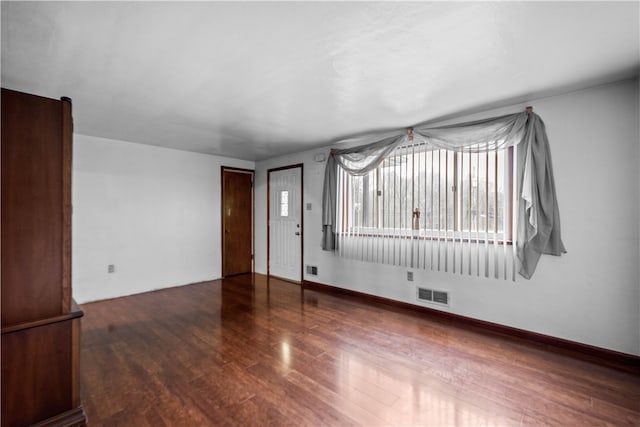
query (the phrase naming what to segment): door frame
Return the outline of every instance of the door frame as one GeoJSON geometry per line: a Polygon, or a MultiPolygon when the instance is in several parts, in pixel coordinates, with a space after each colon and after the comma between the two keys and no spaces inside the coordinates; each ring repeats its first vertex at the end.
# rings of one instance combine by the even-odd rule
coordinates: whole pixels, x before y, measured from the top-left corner
{"type": "Polygon", "coordinates": [[[225,197],[224,188],[224,175],[225,171],[230,172],[242,173],[251,175],[251,273],[255,272],[255,189],[255,170],[251,169],[247,169],[229,166],[221,166],[220,181],[220,226],[221,248],[220,269],[222,278],[226,277],[224,273],[224,266],[225,252],[224,245],[225,241],[224,224],[225,197]]]}
{"type": "Polygon", "coordinates": [[[304,276],[304,209],[304,195],[303,191],[304,187],[304,163],[299,163],[280,167],[268,169],[267,174],[267,276],[270,277],[270,220],[271,198],[270,185],[271,177],[271,173],[286,170],[300,168],[300,194],[300,245],[300,284],[302,283],[304,276]]]}

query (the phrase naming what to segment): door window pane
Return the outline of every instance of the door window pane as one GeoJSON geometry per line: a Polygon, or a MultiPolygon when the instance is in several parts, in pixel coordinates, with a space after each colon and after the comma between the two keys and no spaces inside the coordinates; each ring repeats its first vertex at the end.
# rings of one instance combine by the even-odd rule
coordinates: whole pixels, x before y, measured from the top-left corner
{"type": "Polygon", "coordinates": [[[288,217],[289,215],[289,192],[286,190],[284,190],[280,192],[280,216],[283,217],[288,217]]]}

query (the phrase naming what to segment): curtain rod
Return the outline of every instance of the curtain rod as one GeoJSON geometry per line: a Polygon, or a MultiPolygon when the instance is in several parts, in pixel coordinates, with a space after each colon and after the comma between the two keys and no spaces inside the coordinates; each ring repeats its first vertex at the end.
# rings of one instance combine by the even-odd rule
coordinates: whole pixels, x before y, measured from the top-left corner
{"type": "MultiPolygon", "coordinates": [[[[407,136],[409,141],[412,142],[413,142],[413,133],[414,129],[413,127],[409,127],[408,129],[407,127],[407,136]]],[[[526,106],[525,109],[526,113],[531,114],[533,111],[533,107],[531,106],[526,106]]]]}

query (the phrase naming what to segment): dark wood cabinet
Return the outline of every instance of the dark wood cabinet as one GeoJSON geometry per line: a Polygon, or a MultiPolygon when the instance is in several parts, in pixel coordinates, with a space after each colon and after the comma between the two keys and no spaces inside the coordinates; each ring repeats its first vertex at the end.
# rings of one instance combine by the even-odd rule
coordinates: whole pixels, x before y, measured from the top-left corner
{"type": "Polygon", "coordinates": [[[83,426],[86,422],[79,392],[79,348],[81,312],[71,298],[71,202],[72,120],[71,99],[58,100],[2,89],[1,96],[1,315],[1,394],[0,423],[4,427],[37,425],[56,426],[83,426]]]}

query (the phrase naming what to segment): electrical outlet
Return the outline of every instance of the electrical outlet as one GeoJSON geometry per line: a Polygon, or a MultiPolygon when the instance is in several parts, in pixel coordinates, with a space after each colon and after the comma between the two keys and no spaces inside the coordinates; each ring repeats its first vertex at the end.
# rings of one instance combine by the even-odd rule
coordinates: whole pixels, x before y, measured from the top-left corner
{"type": "Polygon", "coordinates": [[[409,281],[413,281],[413,272],[409,271],[407,273],[407,280],[409,281]]]}
{"type": "Polygon", "coordinates": [[[108,273],[114,273],[115,271],[115,266],[114,264],[110,264],[109,266],[108,264],[108,273]]]}

